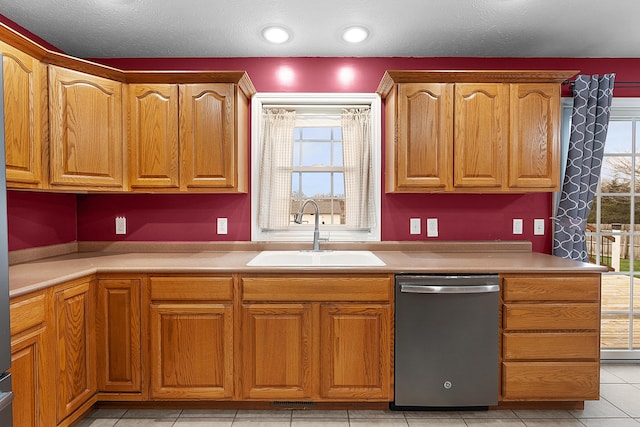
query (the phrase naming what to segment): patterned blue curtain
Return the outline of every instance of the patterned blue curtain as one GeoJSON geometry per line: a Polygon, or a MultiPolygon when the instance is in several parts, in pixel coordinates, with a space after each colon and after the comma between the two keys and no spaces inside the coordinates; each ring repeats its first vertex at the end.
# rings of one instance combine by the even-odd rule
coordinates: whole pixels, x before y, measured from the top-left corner
{"type": "Polygon", "coordinates": [[[567,165],[559,204],[555,217],[555,227],[553,247],[553,254],[560,257],[586,262],[588,261],[585,235],[586,221],[592,206],[600,175],[614,86],[615,74],[606,74],[601,77],[584,75],[580,75],[576,78],[573,95],[573,108],[567,165]]]}

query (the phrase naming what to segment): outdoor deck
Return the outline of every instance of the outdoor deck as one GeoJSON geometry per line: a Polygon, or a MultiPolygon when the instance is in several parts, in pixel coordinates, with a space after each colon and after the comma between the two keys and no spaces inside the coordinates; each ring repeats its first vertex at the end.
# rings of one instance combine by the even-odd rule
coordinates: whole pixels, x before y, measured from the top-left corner
{"type": "MultiPolygon", "coordinates": [[[[607,274],[603,274],[602,279],[602,311],[629,311],[630,289],[629,276],[625,275],[607,274]]],[[[629,314],[618,315],[604,314],[602,316],[601,341],[601,349],[629,349],[629,314]]],[[[633,285],[634,287],[634,312],[640,312],[640,277],[635,277],[633,285]]],[[[640,317],[635,316],[634,321],[633,348],[640,349],[640,317]]]]}

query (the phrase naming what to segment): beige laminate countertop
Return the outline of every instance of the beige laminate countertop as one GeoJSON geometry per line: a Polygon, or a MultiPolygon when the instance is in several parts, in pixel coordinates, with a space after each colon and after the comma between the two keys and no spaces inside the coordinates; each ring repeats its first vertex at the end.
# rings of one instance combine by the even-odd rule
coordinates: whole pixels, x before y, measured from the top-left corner
{"type": "Polygon", "coordinates": [[[9,268],[10,296],[13,297],[95,273],[136,273],[140,274],[159,273],[209,274],[222,273],[381,273],[528,273],[543,272],[566,273],[591,273],[605,271],[604,267],[559,258],[554,256],[523,250],[510,251],[493,249],[485,250],[477,247],[470,251],[446,250],[372,250],[387,265],[376,267],[249,267],[245,265],[260,251],[248,250],[182,252],[118,252],[100,251],[78,252],[13,265],[9,268]]]}

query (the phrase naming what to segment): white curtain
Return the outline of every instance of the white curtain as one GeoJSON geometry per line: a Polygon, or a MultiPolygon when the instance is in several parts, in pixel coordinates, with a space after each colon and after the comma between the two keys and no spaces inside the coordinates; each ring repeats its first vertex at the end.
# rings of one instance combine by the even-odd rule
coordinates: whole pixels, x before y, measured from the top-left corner
{"type": "Polygon", "coordinates": [[[347,228],[368,229],[375,226],[375,216],[373,178],[371,151],[371,136],[370,109],[362,108],[358,109],[346,109],[342,111],[343,160],[344,164],[345,198],[346,222],[347,228]]]}
{"type": "Polygon", "coordinates": [[[295,111],[288,111],[284,109],[264,109],[262,118],[263,130],[262,134],[261,161],[259,197],[259,226],[263,229],[280,229],[288,227],[290,223],[292,181],[292,166],[295,120],[295,111]]]}

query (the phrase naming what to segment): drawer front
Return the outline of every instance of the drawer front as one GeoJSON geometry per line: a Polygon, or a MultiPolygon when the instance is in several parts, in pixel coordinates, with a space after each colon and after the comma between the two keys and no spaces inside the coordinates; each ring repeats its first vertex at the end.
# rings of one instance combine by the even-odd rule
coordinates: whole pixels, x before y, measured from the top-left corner
{"type": "Polygon", "coordinates": [[[200,277],[197,276],[193,277],[150,277],[151,297],[152,300],[167,300],[176,301],[197,300],[201,301],[206,300],[231,300],[233,297],[233,280],[232,276],[214,276],[200,277]]]}
{"type": "Polygon", "coordinates": [[[598,301],[600,297],[600,281],[601,275],[591,275],[553,276],[546,277],[544,276],[509,276],[507,275],[503,277],[503,297],[504,301],[598,301]]]}
{"type": "Polygon", "coordinates": [[[599,338],[598,333],[592,332],[586,333],[505,333],[503,337],[503,360],[539,360],[562,359],[587,359],[596,360],[600,357],[599,338]]]}
{"type": "Polygon", "coordinates": [[[25,298],[20,298],[10,302],[10,330],[12,336],[44,323],[46,315],[46,296],[44,293],[42,293],[25,298]]]}
{"type": "Polygon", "coordinates": [[[243,300],[292,301],[391,301],[393,289],[391,276],[385,275],[363,277],[299,276],[289,277],[285,276],[273,277],[242,277],[243,300]]]}
{"type": "Polygon", "coordinates": [[[595,400],[599,399],[599,362],[503,362],[503,400],[554,401],[595,400]]]}
{"type": "Polygon", "coordinates": [[[503,325],[505,330],[568,330],[572,329],[587,330],[598,330],[600,321],[600,308],[598,303],[577,303],[551,304],[533,303],[531,304],[504,304],[503,325]]]}

